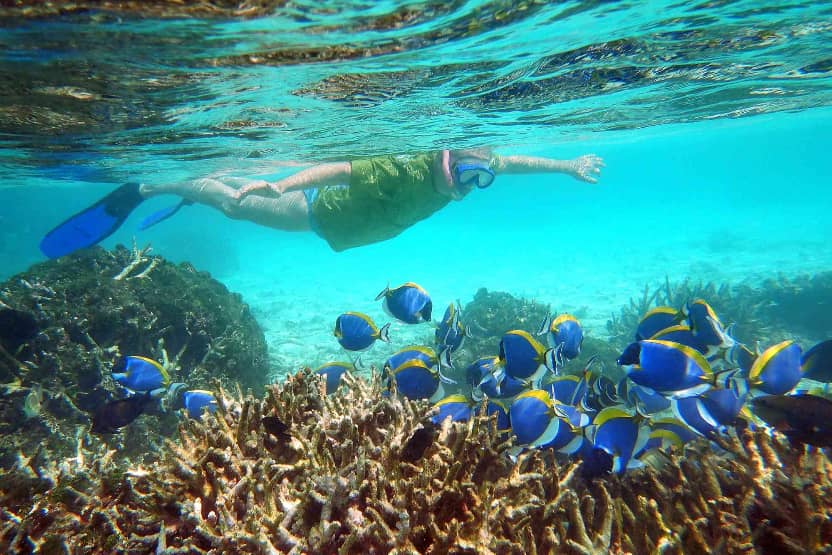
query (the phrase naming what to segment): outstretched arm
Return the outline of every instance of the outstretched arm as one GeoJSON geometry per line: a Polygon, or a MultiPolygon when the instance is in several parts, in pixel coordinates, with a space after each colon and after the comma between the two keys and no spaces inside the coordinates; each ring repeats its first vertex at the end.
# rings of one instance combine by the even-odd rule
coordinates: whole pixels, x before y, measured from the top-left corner
{"type": "Polygon", "coordinates": [[[274,196],[279,196],[286,192],[302,190],[313,187],[343,184],[348,182],[351,174],[351,165],[348,161],[315,165],[274,182],[256,181],[250,183],[237,190],[235,197],[239,199],[256,191],[271,192],[274,196]]]}
{"type": "Polygon", "coordinates": [[[492,168],[497,174],[510,173],[518,174],[531,173],[565,173],[579,180],[591,183],[596,183],[604,164],[603,159],[593,153],[570,160],[559,160],[541,157],[519,156],[497,156],[492,168]]]}

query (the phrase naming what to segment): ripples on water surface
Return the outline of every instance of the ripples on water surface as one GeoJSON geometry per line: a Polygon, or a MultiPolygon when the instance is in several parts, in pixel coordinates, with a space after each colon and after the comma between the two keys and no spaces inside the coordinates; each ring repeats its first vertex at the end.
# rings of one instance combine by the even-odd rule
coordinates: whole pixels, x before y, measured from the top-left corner
{"type": "Polygon", "coordinates": [[[592,133],[813,108],[829,104],[832,32],[832,6],[823,2],[762,2],[758,0],[730,2],[251,2],[199,2],[188,8],[162,2],[107,2],[108,10],[93,9],[97,2],[73,2],[73,9],[0,7],[0,173],[10,177],[68,177],[76,181],[120,182],[134,172],[167,172],[193,176],[243,158],[269,160],[311,160],[478,144],[528,144],[581,139],[592,133]]]}

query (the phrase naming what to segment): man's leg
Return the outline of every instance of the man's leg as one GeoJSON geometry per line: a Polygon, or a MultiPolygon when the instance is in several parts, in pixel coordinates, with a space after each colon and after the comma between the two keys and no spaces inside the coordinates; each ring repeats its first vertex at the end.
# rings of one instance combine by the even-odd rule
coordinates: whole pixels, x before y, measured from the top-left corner
{"type": "Polygon", "coordinates": [[[203,178],[191,182],[161,185],[142,185],[140,191],[145,198],[162,194],[174,194],[195,202],[213,207],[221,211],[230,218],[248,220],[260,225],[288,231],[309,231],[309,211],[304,193],[300,191],[286,193],[277,198],[270,198],[252,195],[237,201],[234,194],[237,190],[218,180],[211,178],[203,178]]]}

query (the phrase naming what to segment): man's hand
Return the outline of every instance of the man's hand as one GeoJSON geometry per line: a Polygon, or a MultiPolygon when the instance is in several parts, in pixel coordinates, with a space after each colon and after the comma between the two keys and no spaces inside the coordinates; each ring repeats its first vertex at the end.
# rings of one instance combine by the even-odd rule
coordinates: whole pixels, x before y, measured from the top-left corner
{"type": "Polygon", "coordinates": [[[597,177],[600,176],[601,170],[605,165],[602,158],[593,154],[589,154],[578,157],[571,161],[572,167],[571,173],[575,178],[588,183],[597,183],[597,177]]]}
{"type": "Polygon", "coordinates": [[[237,190],[234,194],[235,199],[239,200],[255,191],[267,189],[271,190],[275,196],[280,196],[283,192],[273,184],[263,180],[257,180],[248,183],[237,190]]]}

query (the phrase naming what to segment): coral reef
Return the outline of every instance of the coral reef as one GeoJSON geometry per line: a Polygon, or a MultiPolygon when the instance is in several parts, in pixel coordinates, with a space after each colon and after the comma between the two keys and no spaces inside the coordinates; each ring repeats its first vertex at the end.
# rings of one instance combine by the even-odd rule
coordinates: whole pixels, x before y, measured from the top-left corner
{"type": "Polygon", "coordinates": [[[824,339],[832,337],[832,271],[809,275],[803,275],[792,278],[781,276],[764,281],[760,289],[760,294],[769,301],[761,306],[759,312],[764,321],[774,322],[777,326],[789,329],[815,339],[824,339]]]}
{"type": "Polygon", "coordinates": [[[824,552],[832,542],[832,464],[821,450],[792,447],[779,436],[747,431],[721,440],[720,454],[703,442],[664,457],[658,466],[586,482],[575,464],[560,464],[549,450],[522,453],[514,463],[501,452],[508,442],[485,417],[443,426],[421,459],[414,464],[400,461],[402,447],[428,414],[427,404],[380,396],[380,380],[350,379],[342,394],[326,396],[321,380],[306,370],[271,388],[263,399],[218,391],[221,406],[213,417],[182,422],[179,441],[168,441],[162,460],[122,472],[107,453],[87,454],[80,443],[71,463],[47,464],[42,460],[23,458],[1,481],[0,547],[7,551],[204,553],[208,552],[291,553],[652,553],[791,553],[824,552]],[[288,425],[292,438],[287,441],[265,430],[263,416],[277,417],[288,425]]]}
{"type": "Polygon", "coordinates": [[[543,320],[551,312],[549,305],[530,300],[515,297],[508,292],[489,291],[485,288],[480,288],[475,294],[471,302],[467,303],[462,311],[462,321],[472,329],[472,337],[466,340],[464,348],[467,357],[463,357],[467,363],[479,356],[494,354],[503,334],[510,330],[521,329],[535,334],[543,320]]]}
{"type": "MultiPolygon", "coordinates": [[[[0,467],[8,467],[18,450],[31,455],[42,441],[63,458],[74,449],[77,428],[87,422],[87,413],[108,400],[115,387],[109,375],[113,362],[121,355],[145,355],[165,362],[173,381],[187,382],[191,387],[208,386],[215,377],[225,384],[239,383],[246,388],[262,387],[267,381],[267,359],[264,335],[239,295],[228,292],[223,285],[185,263],[177,266],[134,246],[132,251],[120,246],[111,252],[96,247],[68,257],[39,264],[0,285],[0,304],[32,319],[38,333],[22,343],[0,338],[0,382],[5,384],[0,395],[0,427],[5,437],[0,453],[0,467]]],[[[123,439],[142,453],[152,444],[141,430],[130,429],[123,439]]],[[[176,418],[163,420],[157,429],[175,430],[176,418]]]]}
{"type": "MultiPolygon", "coordinates": [[[[514,329],[521,329],[535,335],[545,317],[552,314],[550,305],[516,297],[506,292],[489,291],[482,287],[475,294],[473,300],[466,305],[462,312],[462,321],[471,328],[472,337],[466,339],[464,346],[459,353],[455,353],[453,358],[456,366],[464,368],[478,357],[496,353],[497,348],[504,333],[514,329]]],[[[597,355],[605,367],[605,374],[609,374],[613,377],[621,372],[613,364],[620,352],[619,348],[604,338],[585,336],[581,354],[567,364],[565,372],[570,373],[582,369],[591,356],[597,355]]]]}
{"type": "Polygon", "coordinates": [[[733,324],[732,334],[738,339],[747,342],[758,341],[767,344],[798,336],[805,345],[832,336],[832,271],[820,274],[791,277],[780,276],[766,280],[759,284],[720,284],[687,281],[672,283],[666,279],[662,287],[652,288],[646,284],[641,297],[631,298],[629,304],[607,322],[607,331],[610,339],[617,348],[622,348],[632,340],[632,332],[636,327],[642,315],[650,308],[661,305],[680,307],[690,299],[705,298],[726,324],[733,324]]]}

